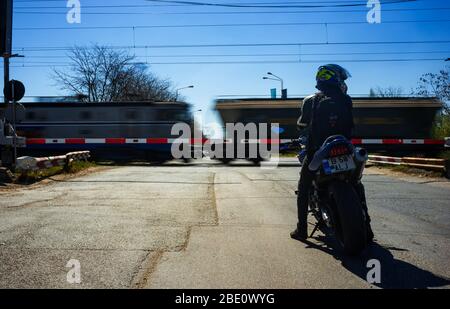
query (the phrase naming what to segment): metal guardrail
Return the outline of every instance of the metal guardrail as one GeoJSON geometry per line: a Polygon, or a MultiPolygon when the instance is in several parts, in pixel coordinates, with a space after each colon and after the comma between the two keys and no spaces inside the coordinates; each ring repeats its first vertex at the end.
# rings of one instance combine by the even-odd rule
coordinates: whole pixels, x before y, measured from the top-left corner
{"type": "Polygon", "coordinates": [[[54,167],[61,166],[67,167],[74,161],[88,160],[90,157],[90,151],[81,151],[79,152],[72,152],[65,155],[49,157],[45,157],[37,158],[25,156],[26,157],[18,157],[17,162],[16,169],[21,172],[32,171],[54,167]]]}
{"type": "Polygon", "coordinates": [[[369,162],[372,163],[377,164],[398,165],[402,165],[406,166],[419,168],[436,171],[443,172],[447,178],[450,178],[450,160],[429,158],[402,157],[392,157],[373,155],[369,155],[369,162]]]}

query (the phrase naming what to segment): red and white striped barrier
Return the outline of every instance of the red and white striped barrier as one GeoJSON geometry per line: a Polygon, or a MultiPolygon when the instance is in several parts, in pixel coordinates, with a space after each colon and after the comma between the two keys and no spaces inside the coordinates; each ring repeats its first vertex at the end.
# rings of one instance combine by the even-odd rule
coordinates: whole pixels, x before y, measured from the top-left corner
{"type": "Polygon", "coordinates": [[[40,158],[36,158],[36,162],[35,169],[44,169],[59,166],[64,166],[66,162],[66,156],[54,156],[56,157],[40,158]]]}
{"type": "Polygon", "coordinates": [[[400,164],[403,162],[401,157],[391,157],[385,156],[369,155],[369,161],[372,162],[376,162],[390,164],[397,165],[395,164],[400,164]]]}
{"type": "MultiPolygon", "coordinates": [[[[230,139],[217,139],[195,138],[188,139],[170,138],[58,138],[54,139],[48,138],[28,138],[26,141],[27,145],[39,145],[62,144],[70,144],[74,145],[87,144],[114,144],[118,145],[123,144],[162,144],[185,143],[195,144],[216,143],[230,143],[230,139]]],[[[448,145],[450,148],[450,141],[429,139],[356,139],[352,139],[352,143],[356,145],[443,145],[441,146],[448,145]]],[[[292,139],[249,139],[245,140],[241,140],[241,143],[281,144],[295,141],[292,139]]]]}
{"type": "Polygon", "coordinates": [[[385,156],[369,155],[369,162],[377,164],[402,165],[424,169],[438,171],[446,173],[446,177],[450,177],[450,160],[430,158],[401,157],[389,157],[385,156]]]}
{"type": "Polygon", "coordinates": [[[81,151],[79,152],[74,152],[59,156],[47,157],[36,158],[27,156],[25,157],[21,157],[17,158],[17,162],[16,166],[17,170],[24,171],[31,171],[48,168],[61,166],[65,166],[70,163],[74,161],[85,160],[89,159],[90,155],[90,151],[81,151]]]}
{"type": "Polygon", "coordinates": [[[444,145],[445,141],[443,140],[425,139],[353,139],[352,142],[353,144],[362,145],[416,145],[444,145]]]}
{"type": "Polygon", "coordinates": [[[79,151],[77,152],[73,152],[66,154],[66,158],[70,160],[76,160],[74,161],[81,160],[88,160],[90,157],[90,152],[88,151],[79,151]]]}

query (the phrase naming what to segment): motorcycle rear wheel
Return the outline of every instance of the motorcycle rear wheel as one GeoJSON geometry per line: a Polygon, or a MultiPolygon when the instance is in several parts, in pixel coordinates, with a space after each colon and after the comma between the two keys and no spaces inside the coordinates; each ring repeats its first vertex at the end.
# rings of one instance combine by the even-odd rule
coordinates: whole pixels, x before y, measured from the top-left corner
{"type": "Polygon", "coordinates": [[[363,212],[360,200],[352,185],[345,182],[338,181],[330,185],[330,192],[336,208],[335,229],[335,234],[339,244],[342,248],[345,254],[352,255],[352,256],[360,254],[365,249],[367,242],[367,230],[363,212]]]}

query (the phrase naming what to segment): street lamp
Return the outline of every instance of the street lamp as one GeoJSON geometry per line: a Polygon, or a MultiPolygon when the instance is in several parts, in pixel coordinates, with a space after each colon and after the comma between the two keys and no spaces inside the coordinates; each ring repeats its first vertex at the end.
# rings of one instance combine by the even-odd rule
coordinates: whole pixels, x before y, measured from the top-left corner
{"type": "Polygon", "coordinates": [[[193,88],[195,87],[192,85],[184,87],[183,87],[176,89],[176,96],[175,100],[178,100],[179,91],[184,89],[193,88]]]}
{"type": "Polygon", "coordinates": [[[263,77],[264,80],[272,80],[279,81],[281,84],[281,95],[283,99],[283,92],[284,88],[283,83],[283,79],[280,77],[270,72],[267,72],[267,75],[273,76],[273,78],[271,77],[263,77]]]}
{"type": "Polygon", "coordinates": [[[274,77],[281,82],[281,90],[282,90],[284,89],[283,84],[283,79],[280,77],[270,72],[267,72],[267,74],[272,76],[274,77]]]}
{"type": "Polygon", "coordinates": [[[201,130],[203,130],[203,126],[201,114],[202,113],[202,109],[199,109],[192,112],[192,114],[194,123],[195,123],[197,119],[198,121],[198,122],[201,126],[201,130]],[[200,113],[200,116],[198,117],[195,116],[200,113]]]}

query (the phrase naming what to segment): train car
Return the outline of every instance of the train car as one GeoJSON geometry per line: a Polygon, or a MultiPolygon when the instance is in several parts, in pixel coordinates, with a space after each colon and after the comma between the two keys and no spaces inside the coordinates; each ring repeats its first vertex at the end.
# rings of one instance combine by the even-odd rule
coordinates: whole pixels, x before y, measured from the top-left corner
{"type": "Polygon", "coordinates": [[[25,117],[17,126],[17,131],[20,136],[26,137],[27,144],[25,148],[19,149],[19,155],[44,156],[53,155],[81,150],[90,150],[94,158],[111,159],[143,158],[153,161],[163,161],[171,159],[171,146],[175,137],[170,134],[173,125],[180,122],[187,123],[192,127],[192,117],[189,104],[182,102],[120,102],[102,103],[58,102],[54,103],[38,102],[40,103],[21,103],[25,108],[25,117]]]}
{"type": "MultiPolygon", "coordinates": [[[[444,141],[432,139],[431,133],[432,125],[437,114],[442,109],[442,104],[437,98],[385,98],[355,97],[353,99],[355,128],[353,134],[354,138],[353,142],[373,151],[385,151],[400,150],[411,151],[434,150],[443,149],[444,141]]],[[[297,120],[301,115],[301,110],[303,98],[283,99],[265,99],[244,98],[240,99],[220,99],[215,101],[215,107],[224,123],[279,123],[279,137],[282,143],[298,138],[298,131],[296,125],[297,120]]]]}

